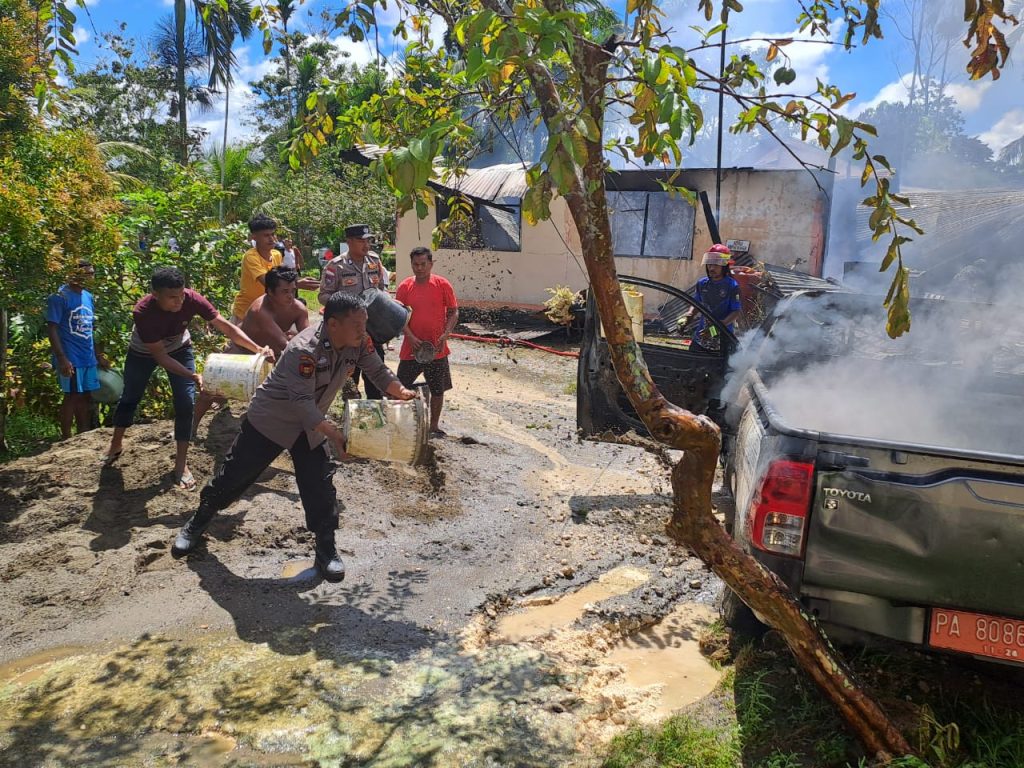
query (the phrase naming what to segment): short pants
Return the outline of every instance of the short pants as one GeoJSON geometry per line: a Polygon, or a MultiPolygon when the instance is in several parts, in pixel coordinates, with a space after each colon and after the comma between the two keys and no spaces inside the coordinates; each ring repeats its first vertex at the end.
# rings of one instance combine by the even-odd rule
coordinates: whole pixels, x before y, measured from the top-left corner
{"type": "Polygon", "coordinates": [[[425,364],[412,360],[401,360],[398,367],[397,374],[399,380],[404,387],[409,389],[422,371],[431,395],[440,395],[453,388],[448,357],[446,356],[425,364]]]}
{"type": "Polygon", "coordinates": [[[71,377],[66,377],[58,372],[58,379],[62,392],[67,393],[85,393],[97,390],[100,388],[98,377],[98,366],[80,367],[76,366],[71,377]]]}

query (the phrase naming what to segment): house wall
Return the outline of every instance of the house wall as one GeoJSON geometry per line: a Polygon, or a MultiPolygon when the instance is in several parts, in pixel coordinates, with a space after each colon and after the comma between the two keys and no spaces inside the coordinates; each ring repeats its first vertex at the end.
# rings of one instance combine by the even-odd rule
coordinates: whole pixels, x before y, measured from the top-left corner
{"type": "MultiPolygon", "coordinates": [[[[751,240],[751,252],[756,259],[820,275],[829,215],[828,199],[807,171],[781,171],[723,170],[721,229],[722,238],[751,240]]],[[[578,237],[565,202],[560,198],[551,202],[551,219],[533,226],[522,225],[521,252],[463,251],[442,248],[435,252],[435,272],[450,279],[461,302],[531,305],[541,305],[548,297],[547,288],[565,284],[576,291],[587,285],[578,237]]],[[[693,259],[617,258],[618,272],[688,288],[703,274],[699,258],[712,243],[702,209],[698,206],[693,235],[693,259]]],[[[398,280],[411,275],[408,254],[416,245],[430,245],[434,219],[433,210],[421,221],[412,210],[399,219],[396,240],[398,280]]],[[[713,169],[683,172],[677,183],[695,190],[707,190],[714,206],[715,173],[713,169]]]]}

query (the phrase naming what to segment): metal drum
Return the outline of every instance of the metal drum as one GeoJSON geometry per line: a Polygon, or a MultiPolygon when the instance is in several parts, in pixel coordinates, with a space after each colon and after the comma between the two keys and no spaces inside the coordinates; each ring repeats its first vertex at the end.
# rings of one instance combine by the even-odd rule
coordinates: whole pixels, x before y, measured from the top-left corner
{"type": "Polygon", "coordinates": [[[362,297],[368,313],[367,331],[375,342],[385,343],[393,339],[402,332],[411,313],[411,310],[393,299],[387,292],[376,288],[370,288],[363,292],[362,297]]]}

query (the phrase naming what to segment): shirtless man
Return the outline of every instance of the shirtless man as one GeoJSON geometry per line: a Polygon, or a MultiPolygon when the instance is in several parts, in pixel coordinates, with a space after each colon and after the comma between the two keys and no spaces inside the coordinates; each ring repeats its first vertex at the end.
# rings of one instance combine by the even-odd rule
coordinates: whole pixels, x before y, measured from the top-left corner
{"type": "MultiPolygon", "coordinates": [[[[293,336],[309,326],[308,308],[297,298],[298,271],[284,267],[274,267],[265,274],[265,293],[251,304],[240,326],[243,332],[259,344],[270,347],[279,356],[293,336]]],[[[196,399],[193,435],[197,432],[200,420],[215,402],[222,406],[227,399],[209,393],[203,390],[196,399]]],[[[228,354],[252,354],[232,344],[223,351],[228,354]]]]}

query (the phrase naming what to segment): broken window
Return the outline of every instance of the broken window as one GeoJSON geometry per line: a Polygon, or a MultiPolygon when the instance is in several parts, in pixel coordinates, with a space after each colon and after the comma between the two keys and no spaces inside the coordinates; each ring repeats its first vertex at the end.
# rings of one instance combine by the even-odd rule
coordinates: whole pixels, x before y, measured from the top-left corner
{"type": "MultiPolygon", "coordinates": [[[[450,222],[441,239],[441,248],[461,250],[484,250],[517,252],[521,250],[521,207],[519,199],[506,199],[510,202],[492,203],[480,201],[472,201],[472,216],[466,219],[460,219],[450,222]]],[[[436,209],[438,225],[446,221],[451,214],[447,199],[438,196],[436,209]]]]}
{"type": "Polygon", "coordinates": [[[681,259],[691,259],[695,210],[685,199],[678,196],[672,197],[666,192],[624,191],[608,191],[608,200],[615,256],[681,259]]]}

